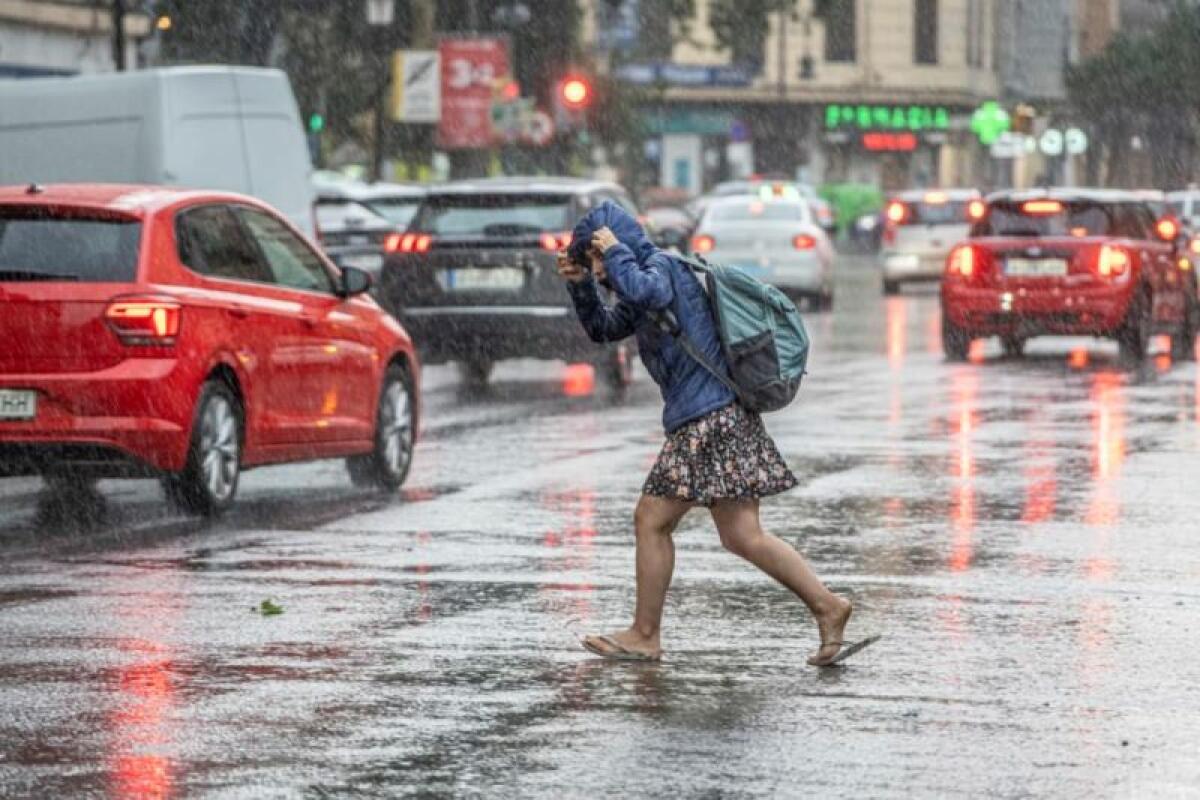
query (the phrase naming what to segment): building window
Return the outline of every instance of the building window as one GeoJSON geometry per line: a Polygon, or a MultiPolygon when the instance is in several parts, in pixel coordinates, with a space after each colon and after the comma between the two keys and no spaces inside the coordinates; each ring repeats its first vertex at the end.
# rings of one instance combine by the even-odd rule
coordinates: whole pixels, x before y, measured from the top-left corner
{"type": "Polygon", "coordinates": [[[856,0],[828,0],[824,10],[825,36],[824,61],[829,62],[854,62],[856,58],[856,0]]]}
{"type": "Polygon", "coordinates": [[[914,62],[918,64],[938,64],[938,9],[937,0],[914,0],[914,62]]]}
{"type": "Polygon", "coordinates": [[[983,42],[984,20],[982,0],[968,0],[967,11],[967,24],[966,35],[967,39],[966,56],[967,65],[973,67],[983,67],[983,42]]]}

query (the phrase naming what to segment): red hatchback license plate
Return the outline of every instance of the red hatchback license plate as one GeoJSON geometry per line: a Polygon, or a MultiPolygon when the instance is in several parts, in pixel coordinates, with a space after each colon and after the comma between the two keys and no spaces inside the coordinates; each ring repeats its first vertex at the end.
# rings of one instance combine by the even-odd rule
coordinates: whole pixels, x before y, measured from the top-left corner
{"type": "Polygon", "coordinates": [[[1005,260],[1005,274],[1009,276],[1022,277],[1041,277],[1064,276],[1068,274],[1068,265],[1066,260],[1061,258],[1043,258],[1039,259],[1010,257],[1005,260]]]}
{"type": "Polygon", "coordinates": [[[37,407],[37,392],[30,390],[0,390],[0,420],[31,420],[36,417],[37,407]]]}

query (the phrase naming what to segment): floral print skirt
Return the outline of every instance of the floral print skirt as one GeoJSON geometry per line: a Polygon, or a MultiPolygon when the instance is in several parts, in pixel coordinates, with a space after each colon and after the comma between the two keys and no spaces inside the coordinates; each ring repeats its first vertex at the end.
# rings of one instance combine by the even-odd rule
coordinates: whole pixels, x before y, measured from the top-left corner
{"type": "Polygon", "coordinates": [[[756,499],[787,491],[797,485],[797,480],[784,461],[775,444],[766,431],[760,416],[734,403],[686,424],[669,435],[643,487],[643,494],[682,500],[708,506],[721,499],[756,499]]]}

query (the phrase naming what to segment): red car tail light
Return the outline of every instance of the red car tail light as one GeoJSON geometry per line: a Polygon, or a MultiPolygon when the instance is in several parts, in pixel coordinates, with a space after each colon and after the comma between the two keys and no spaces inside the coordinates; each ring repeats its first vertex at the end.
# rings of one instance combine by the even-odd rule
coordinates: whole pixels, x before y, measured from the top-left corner
{"type": "Polygon", "coordinates": [[[815,248],[817,243],[815,237],[807,234],[799,234],[792,238],[792,246],[798,250],[810,250],[815,248]]]}
{"type": "Polygon", "coordinates": [[[1124,275],[1129,269],[1131,260],[1128,252],[1122,248],[1109,245],[1104,245],[1100,248],[1096,263],[1096,272],[1100,277],[1109,278],[1124,275]]]}
{"type": "Polygon", "coordinates": [[[394,233],[388,235],[384,242],[384,250],[390,254],[395,252],[424,254],[430,250],[432,243],[432,237],[428,234],[422,234],[410,232],[404,234],[394,233]]]}
{"type": "Polygon", "coordinates": [[[554,233],[544,232],[539,236],[539,243],[541,248],[549,252],[556,252],[562,249],[568,248],[571,242],[572,236],[571,232],[554,233]]]}
{"type": "Polygon", "coordinates": [[[1194,254],[1200,254],[1200,237],[1195,237],[1190,240],[1188,247],[1189,251],[1194,254]]]}
{"type": "Polygon", "coordinates": [[[982,200],[976,199],[970,201],[967,206],[967,217],[970,222],[976,222],[980,221],[985,217],[987,209],[986,203],[982,200]]]}
{"type": "Polygon", "coordinates": [[[904,223],[909,218],[909,210],[907,205],[900,201],[891,201],[886,208],[885,215],[888,222],[892,224],[897,225],[904,223]]]}
{"type": "Polygon", "coordinates": [[[715,241],[713,237],[707,234],[704,234],[693,237],[691,244],[692,250],[697,253],[707,253],[712,251],[715,246],[715,241]]]}
{"type": "Polygon", "coordinates": [[[1179,223],[1173,218],[1168,216],[1160,219],[1156,222],[1155,230],[1160,239],[1167,242],[1174,242],[1178,237],[1180,230],[1179,223]]]}
{"type": "Polygon", "coordinates": [[[105,319],[123,344],[135,346],[164,346],[173,345],[180,329],[181,319],[181,307],[176,301],[153,298],[117,298],[110,302],[105,311],[105,319]]]}
{"type": "Polygon", "coordinates": [[[975,275],[977,270],[977,260],[974,248],[969,245],[960,245],[952,250],[948,257],[946,270],[947,274],[960,276],[965,279],[969,279],[975,275]]]}

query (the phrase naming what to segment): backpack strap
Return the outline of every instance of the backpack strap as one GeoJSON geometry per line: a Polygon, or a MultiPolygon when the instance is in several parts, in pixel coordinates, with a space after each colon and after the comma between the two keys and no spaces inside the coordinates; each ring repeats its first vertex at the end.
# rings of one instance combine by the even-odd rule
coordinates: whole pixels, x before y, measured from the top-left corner
{"type": "Polygon", "coordinates": [[[746,400],[740,387],[726,374],[709,361],[706,357],[682,331],[673,313],[669,310],[646,312],[649,319],[663,332],[673,337],[685,353],[732,392],[738,400],[745,406],[746,400]]]}

